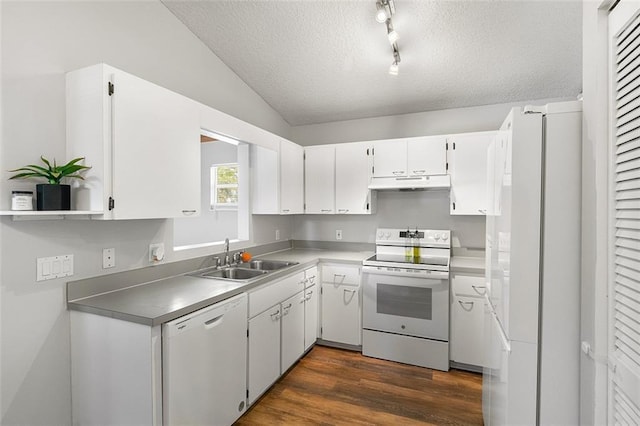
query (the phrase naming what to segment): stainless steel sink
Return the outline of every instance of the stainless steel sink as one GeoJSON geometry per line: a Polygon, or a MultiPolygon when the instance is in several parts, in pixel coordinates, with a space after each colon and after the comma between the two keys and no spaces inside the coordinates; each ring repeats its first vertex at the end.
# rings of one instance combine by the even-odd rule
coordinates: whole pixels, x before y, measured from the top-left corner
{"type": "Polygon", "coordinates": [[[191,275],[207,278],[222,279],[241,281],[257,278],[268,273],[268,271],[255,269],[251,269],[232,267],[221,269],[211,269],[198,272],[191,275]]]}
{"type": "Polygon", "coordinates": [[[247,264],[243,264],[243,266],[246,265],[253,270],[273,271],[277,270],[298,264],[298,262],[283,261],[277,260],[267,260],[257,259],[251,261],[247,264]]]}

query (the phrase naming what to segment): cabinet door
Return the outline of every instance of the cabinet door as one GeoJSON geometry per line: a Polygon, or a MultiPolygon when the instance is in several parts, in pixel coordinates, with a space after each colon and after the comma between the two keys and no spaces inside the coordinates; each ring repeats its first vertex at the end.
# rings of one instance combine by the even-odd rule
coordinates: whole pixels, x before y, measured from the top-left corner
{"type": "Polygon", "coordinates": [[[319,300],[317,292],[319,285],[313,285],[305,290],[305,319],[304,317],[305,331],[304,344],[305,350],[309,349],[317,340],[318,316],[318,304],[319,300]]]}
{"type": "Polygon", "coordinates": [[[474,297],[454,296],[451,314],[451,360],[460,363],[478,366],[484,366],[483,356],[484,352],[484,298],[474,297]]]}
{"type": "Polygon", "coordinates": [[[335,148],[332,144],[331,146],[315,146],[305,148],[304,172],[305,176],[305,213],[310,214],[335,214],[334,188],[335,148]]]}
{"type": "Polygon", "coordinates": [[[337,285],[329,283],[322,283],[322,339],[328,341],[353,345],[361,345],[361,323],[360,296],[359,287],[343,285],[337,285]]]}
{"type": "Polygon", "coordinates": [[[249,404],[253,403],[271,384],[275,382],[280,375],[280,328],[281,308],[279,304],[249,320],[249,340],[248,345],[249,357],[248,376],[249,404]]]}
{"type": "Polygon", "coordinates": [[[305,299],[305,292],[301,291],[281,304],[282,313],[281,346],[281,375],[285,372],[303,355],[305,347],[304,342],[305,325],[304,327],[305,313],[304,305],[305,299]]]}
{"type": "Polygon", "coordinates": [[[370,196],[371,192],[368,188],[370,177],[371,166],[370,155],[371,148],[369,143],[348,143],[335,145],[335,196],[336,212],[339,214],[369,214],[372,210],[371,200],[370,196]]]}
{"type": "Polygon", "coordinates": [[[303,157],[304,151],[302,147],[290,141],[281,140],[280,147],[280,214],[302,214],[304,201],[303,197],[304,191],[304,170],[303,157]]]}
{"type": "Polygon", "coordinates": [[[447,173],[446,166],[446,136],[436,136],[432,137],[426,137],[412,138],[407,140],[407,164],[408,174],[412,176],[433,175],[444,175],[447,173]]]}
{"type": "Polygon", "coordinates": [[[279,204],[278,163],[278,152],[267,148],[256,145],[251,145],[251,178],[252,208],[253,214],[279,214],[279,204]]]}
{"type": "Polygon", "coordinates": [[[112,97],[112,141],[113,198],[114,202],[113,219],[164,218],[182,217],[198,214],[200,210],[200,111],[197,103],[185,97],[126,73],[117,71],[110,77],[115,87],[112,97]]]}
{"type": "Polygon", "coordinates": [[[376,141],[373,144],[373,177],[394,177],[407,176],[407,144],[405,139],[394,139],[390,140],[376,141]]]}
{"type": "Polygon", "coordinates": [[[485,132],[460,135],[455,135],[448,138],[449,146],[449,173],[451,177],[451,202],[450,213],[454,215],[485,215],[487,208],[487,153],[491,141],[495,136],[496,132],[485,132]]]}

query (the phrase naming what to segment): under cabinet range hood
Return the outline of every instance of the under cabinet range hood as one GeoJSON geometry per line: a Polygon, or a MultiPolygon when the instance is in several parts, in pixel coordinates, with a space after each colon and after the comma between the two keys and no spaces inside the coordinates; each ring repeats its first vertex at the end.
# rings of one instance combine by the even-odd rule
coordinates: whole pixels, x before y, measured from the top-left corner
{"type": "Polygon", "coordinates": [[[382,177],[372,177],[368,188],[372,190],[427,190],[450,189],[450,175],[430,175],[428,176],[382,177]]]}

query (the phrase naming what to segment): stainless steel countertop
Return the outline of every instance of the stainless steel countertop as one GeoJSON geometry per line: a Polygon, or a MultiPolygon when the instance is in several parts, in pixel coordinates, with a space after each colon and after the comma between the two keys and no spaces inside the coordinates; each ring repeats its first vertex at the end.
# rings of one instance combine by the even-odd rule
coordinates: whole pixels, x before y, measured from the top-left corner
{"type": "Polygon", "coordinates": [[[266,274],[264,278],[247,283],[196,277],[185,275],[171,277],[88,297],[67,301],[68,309],[90,313],[151,326],[159,325],[220,301],[262,285],[271,281],[305,269],[321,261],[352,263],[359,264],[374,253],[315,249],[288,249],[257,257],[255,258],[292,261],[300,264],[266,274]]]}

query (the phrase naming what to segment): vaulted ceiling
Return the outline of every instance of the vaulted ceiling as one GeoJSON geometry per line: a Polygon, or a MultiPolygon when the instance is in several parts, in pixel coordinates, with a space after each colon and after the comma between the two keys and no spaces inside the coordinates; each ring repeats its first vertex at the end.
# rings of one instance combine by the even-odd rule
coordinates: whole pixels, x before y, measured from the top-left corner
{"type": "Polygon", "coordinates": [[[164,4],[225,63],[293,126],[351,119],[548,98],[575,98],[582,90],[582,2],[578,0],[556,1],[532,0],[489,1],[477,0],[396,0],[392,24],[401,37],[398,42],[401,60],[397,77],[387,73],[393,58],[385,27],[374,19],[377,3],[373,0],[219,0],[213,1],[163,0],[164,4]]]}

